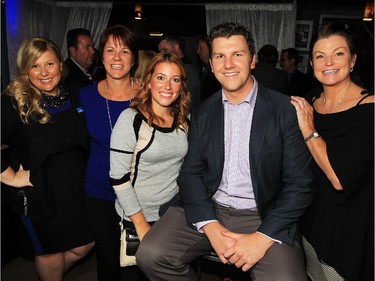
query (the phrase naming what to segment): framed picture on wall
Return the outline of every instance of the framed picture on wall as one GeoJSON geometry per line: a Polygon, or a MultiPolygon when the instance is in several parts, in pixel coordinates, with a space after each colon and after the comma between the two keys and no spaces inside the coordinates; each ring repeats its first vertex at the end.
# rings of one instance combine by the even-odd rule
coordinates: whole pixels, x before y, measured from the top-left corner
{"type": "Polygon", "coordinates": [[[299,54],[298,64],[298,68],[301,72],[306,73],[307,73],[308,66],[309,60],[309,55],[308,53],[306,54],[299,54]]]}
{"type": "Polygon", "coordinates": [[[325,14],[321,14],[320,16],[320,20],[319,22],[320,24],[331,21],[340,21],[349,24],[354,23],[360,21],[362,21],[362,17],[357,15],[356,16],[350,15],[335,15],[325,14]]]}
{"type": "Polygon", "coordinates": [[[295,44],[295,48],[299,50],[301,50],[308,51],[310,46],[311,39],[313,26],[313,21],[296,21],[296,25],[295,44]]]}

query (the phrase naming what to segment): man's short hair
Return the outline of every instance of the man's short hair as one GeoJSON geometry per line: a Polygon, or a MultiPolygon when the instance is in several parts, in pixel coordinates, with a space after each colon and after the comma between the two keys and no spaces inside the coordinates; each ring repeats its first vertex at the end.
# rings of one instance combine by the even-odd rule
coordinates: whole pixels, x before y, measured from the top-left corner
{"type": "Polygon", "coordinates": [[[85,35],[91,37],[91,34],[89,30],[88,29],[80,28],[73,28],[75,29],[70,29],[67,34],[67,47],[68,49],[71,47],[77,48],[78,44],[78,36],[83,35],[85,35]]]}
{"type": "Polygon", "coordinates": [[[299,57],[299,53],[297,49],[293,48],[286,48],[288,49],[284,49],[283,48],[282,53],[286,52],[289,60],[294,59],[295,59],[295,63],[294,61],[295,66],[298,66],[299,57]]]}
{"type": "Polygon", "coordinates": [[[172,35],[167,35],[169,36],[165,36],[161,38],[159,42],[160,42],[164,40],[166,41],[172,45],[178,44],[179,45],[181,50],[182,50],[183,53],[184,51],[184,46],[185,48],[183,40],[181,40],[178,36],[172,35]]]}
{"type": "Polygon", "coordinates": [[[208,39],[208,35],[204,34],[200,34],[202,35],[198,35],[197,38],[197,42],[202,41],[206,43],[208,46],[209,44],[208,39]]]}
{"type": "Polygon", "coordinates": [[[267,45],[262,46],[259,51],[258,54],[258,60],[264,62],[271,63],[275,67],[278,61],[278,52],[276,47],[270,44],[265,44],[267,45]]]}
{"type": "Polygon", "coordinates": [[[208,36],[210,55],[211,57],[212,51],[212,41],[217,38],[224,37],[228,38],[235,35],[240,35],[244,36],[248,46],[251,55],[256,55],[255,41],[253,36],[249,30],[244,26],[237,23],[230,22],[226,22],[213,27],[208,36]]]}

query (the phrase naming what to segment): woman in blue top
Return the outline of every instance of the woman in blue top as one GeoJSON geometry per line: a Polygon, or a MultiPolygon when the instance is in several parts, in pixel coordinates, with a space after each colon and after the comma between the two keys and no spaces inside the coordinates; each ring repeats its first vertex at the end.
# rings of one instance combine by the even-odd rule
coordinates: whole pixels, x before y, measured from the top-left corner
{"type": "Polygon", "coordinates": [[[111,131],[116,122],[118,117],[123,110],[128,108],[136,90],[136,85],[131,78],[130,71],[137,60],[138,52],[136,37],[126,26],[116,25],[106,29],[101,35],[99,48],[101,52],[107,78],[94,85],[90,85],[83,88],[80,93],[80,102],[86,114],[88,128],[91,139],[91,151],[88,162],[85,180],[85,186],[87,197],[87,203],[89,219],[94,233],[96,244],[97,269],[98,281],[115,281],[120,280],[120,265],[119,261],[120,237],[119,223],[120,219],[115,210],[114,204],[116,196],[109,181],[109,152],[111,131]]]}

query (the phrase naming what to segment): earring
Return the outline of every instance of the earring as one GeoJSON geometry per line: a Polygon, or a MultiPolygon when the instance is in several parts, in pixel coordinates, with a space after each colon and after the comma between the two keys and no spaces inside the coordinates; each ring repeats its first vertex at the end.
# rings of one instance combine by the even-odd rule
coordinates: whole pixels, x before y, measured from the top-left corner
{"type": "Polygon", "coordinates": [[[350,72],[353,72],[353,67],[351,67],[350,72]]]}

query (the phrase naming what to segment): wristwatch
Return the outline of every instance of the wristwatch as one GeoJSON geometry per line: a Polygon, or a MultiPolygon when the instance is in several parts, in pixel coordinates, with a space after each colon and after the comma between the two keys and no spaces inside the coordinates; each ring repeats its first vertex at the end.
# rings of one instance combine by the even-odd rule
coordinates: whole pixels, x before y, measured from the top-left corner
{"type": "Polygon", "coordinates": [[[314,132],[312,133],[304,139],[305,144],[307,142],[312,138],[318,138],[321,136],[316,132],[314,132]]]}

